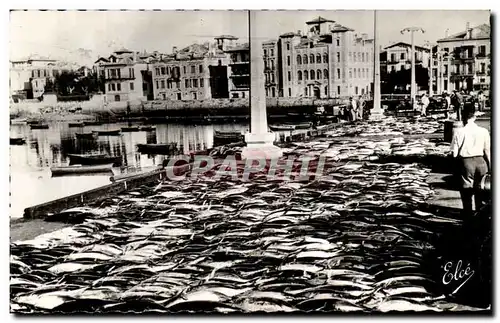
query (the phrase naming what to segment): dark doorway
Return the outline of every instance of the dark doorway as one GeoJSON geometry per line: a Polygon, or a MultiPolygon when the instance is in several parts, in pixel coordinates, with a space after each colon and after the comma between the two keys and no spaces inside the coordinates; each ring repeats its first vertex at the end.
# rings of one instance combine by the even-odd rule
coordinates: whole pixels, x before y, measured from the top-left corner
{"type": "Polygon", "coordinates": [[[319,87],[314,87],[313,91],[315,99],[316,98],[320,98],[320,91],[319,87]]]}

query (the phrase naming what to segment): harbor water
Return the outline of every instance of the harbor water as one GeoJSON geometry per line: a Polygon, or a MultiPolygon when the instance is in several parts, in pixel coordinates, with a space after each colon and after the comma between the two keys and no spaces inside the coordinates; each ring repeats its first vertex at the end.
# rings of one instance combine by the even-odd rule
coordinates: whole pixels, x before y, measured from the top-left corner
{"type": "Polygon", "coordinates": [[[10,138],[21,137],[26,139],[26,145],[10,145],[10,218],[18,218],[23,216],[24,209],[28,207],[109,184],[111,174],[76,176],[52,177],[50,168],[69,165],[68,154],[93,154],[102,153],[112,156],[122,156],[122,167],[113,168],[114,175],[125,173],[150,169],[160,164],[168,156],[143,154],[137,151],[136,144],[176,143],[180,154],[213,147],[214,131],[240,131],[244,133],[248,128],[248,124],[224,124],[202,125],[162,124],[154,125],[155,129],[151,131],[131,132],[124,132],[119,136],[100,136],[93,140],[77,139],[75,134],[95,130],[116,130],[129,125],[125,123],[120,123],[74,128],[69,127],[68,123],[57,122],[49,124],[49,129],[30,129],[29,125],[10,125],[10,138]]]}

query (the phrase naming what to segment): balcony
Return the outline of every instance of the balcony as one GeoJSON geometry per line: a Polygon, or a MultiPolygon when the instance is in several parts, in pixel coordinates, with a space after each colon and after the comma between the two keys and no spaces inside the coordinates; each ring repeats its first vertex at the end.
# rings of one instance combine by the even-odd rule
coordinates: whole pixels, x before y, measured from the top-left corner
{"type": "Polygon", "coordinates": [[[238,61],[236,62],[232,61],[228,64],[231,66],[232,65],[245,65],[251,63],[248,61],[238,61]]]}
{"type": "Polygon", "coordinates": [[[397,60],[396,60],[389,60],[388,59],[387,64],[397,64],[401,62],[397,60]]]}
{"type": "Polygon", "coordinates": [[[135,76],[130,75],[126,74],[124,75],[109,75],[105,77],[106,82],[107,81],[118,80],[134,80],[135,78],[135,76]]]}
{"type": "Polygon", "coordinates": [[[233,74],[229,77],[231,78],[235,78],[246,77],[250,77],[250,74],[233,74]]]}
{"type": "Polygon", "coordinates": [[[476,74],[479,76],[484,76],[488,73],[485,71],[478,71],[476,74]]]}

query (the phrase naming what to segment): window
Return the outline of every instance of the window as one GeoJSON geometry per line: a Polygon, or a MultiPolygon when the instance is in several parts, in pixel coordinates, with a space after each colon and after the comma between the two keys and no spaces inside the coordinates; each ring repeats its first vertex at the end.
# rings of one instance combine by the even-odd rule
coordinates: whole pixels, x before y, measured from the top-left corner
{"type": "Polygon", "coordinates": [[[204,79],[202,78],[199,79],[200,87],[204,87],[204,79]]]}
{"type": "Polygon", "coordinates": [[[302,59],[300,55],[297,55],[297,64],[300,65],[302,64],[302,59]]]}
{"type": "Polygon", "coordinates": [[[271,88],[271,92],[272,92],[271,96],[274,97],[275,97],[275,88],[273,88],[275,87],[271,88]]]}
{"type": "MultiPolygon", "coordinates": [[[[340,46],[340,39],[336,39],[336,45],[339,46],[340,46]]],[[[340,92],[339,91],[339,93],[340,93],[340,92]]]]}
{"type": "Polygon", "coordinates": [[[108,84],[108,91],[112,91],[111,84],[108,84]]]}
{"type": "Polygon", "coordinates": [[[165,89],[165,80],[161,80],[160,83],[161,81],[161,88],[164,89],[165,89]]]}
{"type": "Polygon", "coordinates": [[[404,60],[405,58],[405,53],[401,53],[400,58],[400,60],[404,60]]]}
{"type": "Polygon", "coordinates": [[[287,45],[287,50],[290,50],[290,43],[285,44],[287,45]]]}
{"type": "Polygon", "coordinates": [[[307,55],[304,54],[303,57],[303,64],[308,64],[308,59],[307,55]]]}
{"type": "Polygon", "coordinates": [[[164,93],[162,93],[162,99],[165,100],[166,100],[166,94],[164,93]]]}
{"type": "Polygon", "coordinates": [[[264,62],[264,69],[266,69],[267,71],[268,67],[268,62],[266,59],[264,62]]]}
{"type": "Polygon", "coordinates": [[[266,97],[269,96],[269,90],[270,89],[266,88],[266,97]]]}
{"type": "Polygon", "coordinates": [[[480,71],[481,73],[485,73],[485,63],[481,63],[480,66],[480,71]]]}
{"type": "Polygon", "coordinates": [[[292,72],[288,71],[288,81],[291,81],[291,73],[292,72]]]}
{"type": "Polygon", "coordinates": [[[133,91],[134,91],[134,84],[132,81],[130,84],[130,90],[133,91]]]}
{"type": "Polygon", "coordinates": [[[199,65],[199,73],[203,73],[203,65],[199,65]]]}
{"type": "Polygon", "coordinates": [[[479,50],[478,56],[482,57],[486,56],[486,46],[484,45],[480,46],[479,46],[478,50],[479,50]]]}
{"type": "Polygon", "coordinates": [[[245,92],[242,92],[242,98],[245,98],[245,92]]]}
{"type": "Polygon", "coordinates": [[[267,84],[269,81],[269,75],[267,74],[265,74],[265,83],[267,84]]]}
{"type": "Polygon", "coordinates": [[[194,74],[195,72],[195,66],[193,66],[195,65],[191,66],[191,74],[194,74]]]}
{"type": "Polygon", "coordinates": [[[274,49],[270,49],[270,56],[274,56],[274,49]]]}
{"type": "Polygon", "coordinates": [[[357,62],[357,54],[355,51],[353,54],[353,61],[356,62],[357,62]]]}
{"type": "Polygon", "coordinates": [[[186,74],[186,66],[183,66],[183,73],[186,74]]]}
{"type": "Polygon", "coordinates": [[[316,77],[319,81],[322,77],[321,72],[321,70],[317,70],[316,73],[317,77],[316,77]]]}
{"type": "Polygon", "coordinates": [[[304,80],[308,80],[309,78],[309,74],[307,70],[305,71],[304,72],[304,80]]]}
{"type": "Polygon", "coordinates": [[[393,53],[391,55],[391,62],[395,62],[396,60],[396,55],[397,54],[393,53]]]}
{"type": "Polygon", "coordinates": [[[271,69],[274,69],[274,60],[272,60],[270,61],[271,65],[271,69]]]}
{"type": "Polygon", "coordinates": [[[321,56],[322,55],[318,54],[316,56],[316,61],[317,63],[321,63],[321,56]]]}
{"type": "Polygon", "coordinates": [[[115,95],[115,101],[118,101],[116,102],[120,101],[120,95],[115,95]]]}
{"type": "Polygon", "coordinates": [[[339,69],[337,69],[337,78],[340,79],[341,77],[341,70],[339,69]]]}
{"type": "Polygon", "coordinates": [[[326,97],[328,94],[328,88],[329,87],[325,86],[325,90],[324,91],[326,97]]]}
{"type": "Polygon", "coordinates": [[[267,51],[268,50],[264,49],[264,56],[267,56],[267,51]]]}
{"type": "Polygon", "coordinates": [[[353,78],[357,78],[357,70],[355,67],[353,73],[353,78]]]}
{"type": "Polygon", "coordinates": [[[187,78],[185,81],[185,88],[188,88],[189,86],[187,78]]]}
{"type": "Polygon", "coordinates": [[[288,88],[288,96],[291,97],[291,88],[288,88]]]}
{"type": "Polygon", "coordinates": [[[290,56],[287,56],[287,66],[290,66],[290,56]]]}
{"type": "Polygon", "coordinates": [[[447,48],[444,48],[444,51],[448,53],[449,52],[449,48],[445,47],[447,48]]]}
{"type": "Polygon", "coordinates": [[[38,77],[41,77],[41,72],[39,69],[37,72],[38,77]]]}
{"type": "Polygon", "coordinates": [[[341,87],[339,86],[337,86],[337,92],[339,96],[341,93],[341,87]]]}
{"type": "Polygon", "coordinates": [[[271,82],[274,83],[275,82],[275,78],[274,74],[271,74],[271,82]]]}
{"type": "Polygon", "coordinates": [[[198,79],[194,79],[192,80],[193,84],[193,87],[197,88],[198,86],[198,79]]]}
{"type": "Polygon", "coordinates": [[[305,96],[308,96],[308,89],[306,86],[305,91],[305,96]]]}
{"type": "Polygon", "coordinates": [[[177,93],[177,100],[181,100],[181,93],[177,93]]]}
{"type": "Polygon", "coordinates": [[[114,83],[112,83],[111,86],[112,91],[115,91],[116,89],[116,87],[114,83]]]}
{"type": "Polygon", "coordinates": [[[448,65],[444,65],[444,74],[448,74],[448,65]]]}
{"type": "Polygon", "coordinates": [[[134,69],[133,68],[129,68],[129,75],[131,78],[135,78],[134,71],[134,69]]]}
{"type": "Polygon", "coordinates": [[[197,100],[197,93],[195,93],[197,92],[193,93],[193,99],[196,100],[197,100]]]}
{"type": "Polygon", "coordinates": [[[323,63],[328,63],[328,54],[325,53],[323,56],[323,63]]]}
{"type": "Polygon", "coordinates": [[[160,68],[161,74],[161,75],[165,75],[165,68],[163,67],[160,68]]]}
{"type": "Polygon", "coordinates": [[[349,78],[352,78],[353,77],[352,70],[353,69],[349,69],[349,78]]]}
{"type": "MultiPolygon", "coordinates": [[[[159,68],[155,68],[155,73],[156,75],[160,75],[160,69],[159,68]]],[[[111,73],[113,77],[114,75],[114,70],[111,70],[111,73]]]]}
{"type": "Polygon", "coordinates": [[[117,89],[117,91],[121,91],[121,85],[119,82],[117,85],[116,83],[117,89]]]}
{"type": "Polygon", "coordinates": [[[310,54],[310,63],[313,64],[315,62],[314,57],[314,55],[312,54],[310,54]]]}
{"type": "Polygon", "coordinates": [[[355,94],[358,95],[358,86],[355,86],[355,94]]]}
{"type": "Polygon", "coordinates": [[[340,62],[341,58],[341,56],[340,52],[337,52],[337,62],[340,62]]]}
{"type": "Polygon", "coordinates": [[[311,70],[310,73],[310,79],[313,80],[315,79],[315,74],[314,70],[311,70]]]}
{"type": "Polygon", "coordinates": [[[324,79],[328,79],[329,78],[329,74],[327,69],[324,69],[323,73],[324,71],[324,79]]]}

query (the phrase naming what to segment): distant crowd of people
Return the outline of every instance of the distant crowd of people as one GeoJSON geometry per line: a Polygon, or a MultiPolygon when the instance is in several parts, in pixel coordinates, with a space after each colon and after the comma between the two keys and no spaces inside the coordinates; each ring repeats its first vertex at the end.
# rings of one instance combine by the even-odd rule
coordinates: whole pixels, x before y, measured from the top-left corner
{"type": "Polygon", "coordinates": [[[339,115],[340,118],[347,121],[352,121],[363,120],[367,118],[369,112],[366,106],[366,103],[368,99],[368,95],[362,95],[355,97],[350,97],[348,104],[340,108],[339,115]]]}

